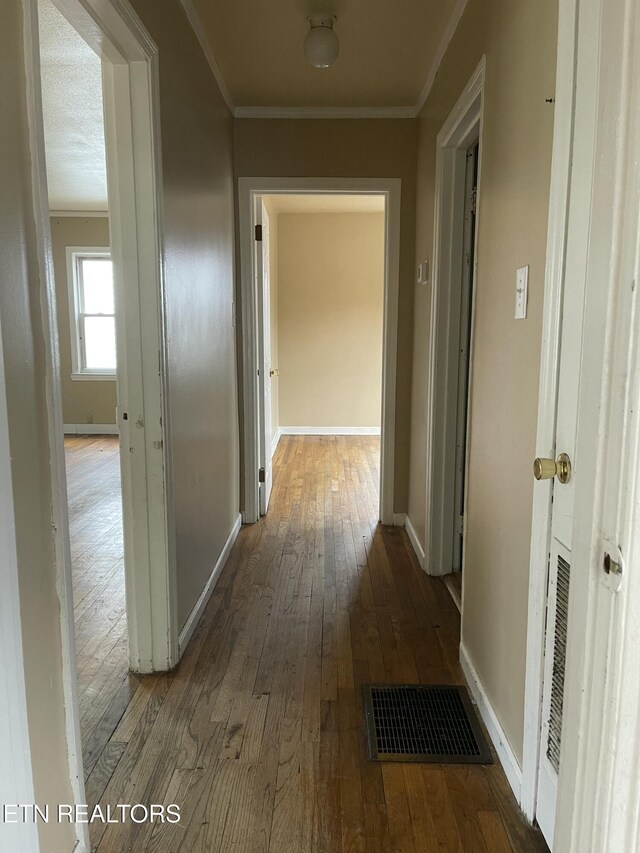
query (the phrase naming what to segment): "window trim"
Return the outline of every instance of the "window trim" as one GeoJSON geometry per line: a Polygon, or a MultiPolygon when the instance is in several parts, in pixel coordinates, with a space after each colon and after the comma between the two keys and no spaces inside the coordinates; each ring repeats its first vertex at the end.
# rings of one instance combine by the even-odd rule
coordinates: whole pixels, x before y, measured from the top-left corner
{"type": "Polygon", "coordinates": [[[117,376],[117,368],[112,371],[104,369],[94,370],[84,368],[83,345],[81,337],[81,315],[82,295],[80,291],[81,276],[79,270],[79,260],[89,258],[107,258],[112,261],[111,247],[77,246],[66,246],[67,275],[69,310],[71,353],[71,379],[77,381],[115,381],[117,376]]]}

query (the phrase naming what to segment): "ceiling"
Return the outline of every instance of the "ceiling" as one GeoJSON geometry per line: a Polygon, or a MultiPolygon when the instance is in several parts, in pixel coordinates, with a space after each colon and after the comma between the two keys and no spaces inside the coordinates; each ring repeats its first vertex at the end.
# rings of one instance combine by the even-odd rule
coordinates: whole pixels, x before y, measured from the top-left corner
{"type": "Polygon", "coordinates": [[[103,114],[101,61],[49,0],[39,0],[42,83],[46,159],[50,209],[58,211],[81,210],[94,211],[107,209],[107,192],[103,114]]]}
{"type": "Polygon", "coordinates": [[[414,112],[424,88],[434,76],[446,44],[464,6],[463,0],[290,0],[181,0],[187,11],[192,3],[233,104],[237,107],[404,109],[414,112]],[[332,68],[320,70],[312,67],[305,59],[302,44],[308,30],[307,16],[313,11],[330,12],[337,16],[335,27],[341,46],[339,58],[332,68]]]}
{"type": "Polygon", "coordinates": [[[384,212],[385,206],[385,196],[379,195],[307,194],[274,194],[265,196],[271,213],[361,213],[384,212]]]}

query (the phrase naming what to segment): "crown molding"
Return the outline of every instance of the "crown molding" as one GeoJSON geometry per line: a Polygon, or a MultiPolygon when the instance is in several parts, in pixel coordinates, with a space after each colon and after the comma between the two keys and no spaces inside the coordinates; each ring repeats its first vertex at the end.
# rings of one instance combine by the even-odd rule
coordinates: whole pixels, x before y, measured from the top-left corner
{"type": "Polygon", "coordinates": [[[431,91],[444,56],[456,30],[467,4],[468,0],[457,0],[442,37],[440,41],[433,61],[415,107],[415,115],[419,116],[431,91]]]}
{"type": "Polygon", "coordinates": [[[415,107],[276,107],[237,106],[234,112],[235,118],[285,118],[328,119],[345,118],[350,119],[392,118],[396,119],[415,118],[416,114],[415,107]]]}
{"type": "Polygon", "coordinates": [[[227,106],[234,118],[285,119],[400,119],[415,118],[419,116],[431,91],[441,64],[469,0],[457,0],[437,49],[426,79],[415,106],[363,107],[318,107],[236,106],[217,63],[203,25],[192,0],[180,0],[181,5],[201,47],[227,106]]]}
{"type": "Polygon", "coordinates": [[[192,0],[180,0],[181,5],[202,49],[206,59],[217,83],[223,98],[231,114],[235,116],[235,106],[229,90],[225,82],[210,45],[203,25],[192,0]]]}

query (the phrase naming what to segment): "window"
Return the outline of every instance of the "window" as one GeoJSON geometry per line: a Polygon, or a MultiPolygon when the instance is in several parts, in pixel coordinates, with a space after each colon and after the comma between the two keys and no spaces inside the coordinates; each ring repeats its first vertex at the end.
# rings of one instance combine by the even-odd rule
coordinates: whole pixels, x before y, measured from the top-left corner
{"type": "Polygon", "coordinates": [[[83,248],[67,247],[72,356],[72,379],[115,379],[116,369],[115,305],[112,263],[109,248],[83,248]]]}

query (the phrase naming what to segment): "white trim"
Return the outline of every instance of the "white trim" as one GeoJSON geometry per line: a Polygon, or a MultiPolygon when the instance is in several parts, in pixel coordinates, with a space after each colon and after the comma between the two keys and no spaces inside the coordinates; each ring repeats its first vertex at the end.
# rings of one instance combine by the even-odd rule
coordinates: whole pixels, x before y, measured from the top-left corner
{"type": "Polygon", "coordinates": [[[236,106],[234,112],[234,117],[241,119],[411,119],[416,117],[416,108],[411,106],[367,107],[297,107],[275,106],[236,106]]]}
{"type": "Polygon", "coordinates": [[[192,0],[180,0],[180,3],[195,34],[226,104],[232,115],[235,115],[235,106],[233,100],[214,55],[203,25],[192,0]]]}
{"type": "MultiPolygon", "coordinates": [[[[460,311],[460,285],[462,274],[464,227],[462,217],[456,215],[463,208],[466,171],[466,151],[476,138],[481,141],[478,168],[478,200],[481,192],[483,108],[484,96],[485,60],[484,55],[437,136],[433,266],[429,342],[427,413],[427,452],[425,540],[425,570],[431,575],[444,575],[451,572],[453,564],[453,534],[455,522],[455,489],[456,423],[458,400],[458,375],[460,311]]],[[[475,287],[472,287],[471,339],[469,369],[469,390],[473,388],[473,331],[475,307],[475,287]]]]}
{"type": "Polygon", "coordinates": [[[393,526],[398,527],[406,527],[406,517],[407,519],[406,513],[394,513],[393,520],[393,526]]]}
{"type": "MultiPolygon", "coordinates": [[[[127,265],[128,281],[143,282],[144,287],[127,288],[127,298],[135,308],[118,340],[127,357],[118,359],[123,371],[128,357],[143,361],[129,376],[119,376],[119,394],[133,417],[121,427],[122,445],[135,452],[121,454],[125,515],[135,507],[137,523],[125,525],[125,549],[131,550],[135,533],[136,572],[127,571],[127,610],[131,668],[141,670],[169,669],[177,660],[177,612],[175,554],[173,535],[169,411],[166,403],[165,332],[162,268],[162,192],[159,143],[159,94],[157,50],[127,0],[55,0],[56,6],[103,60],[103,68],[110,203],[112,256],[127,265]]],[[[86,803],[81,748],[64,452],[61,391],[51,247],[40,76],[37,0],[23,0],[25,31],[25,67],[33,194],[33,208],[40,268],[40,299],[42,307],[48,438],[52,485],[51,500],[58,596],[60,604],[62,671],[70,782],[74,803],[86,803]]],[[[89,850],[88,826],[75,824],[79,851],[89,850]]]]}
{"type": "Polygon", "coordinates": [[[440,41],[423,87],[417,101],[415,108],[415,115],[419,116],[431,91],[441,64],[466,7],[468,0],[457,0],[440,41]]]}
{"type": "Polygon", "coordinates": [[[88,210],[49,210],[49,214],[50,218],[108,218],[109,214],[108,210],[95,210],[92,209],[88,210]]]}
{"type": "Polygon", "coordinates": [[[414,527],[408,515],[406,515],[405,526],[404,524],[409,539],[418,560],[420,566],[424,569],[425,565],[425,553],[414,527]]]}
{"type": "Polygon", "coordinates": [[[111,247],[117,310],[119,429],[122,447],[130,451],[120,454],[124,525],[126,594],[130,668],[139,672],[166,671],[178,662],[177,586],[171,478],[172,474],[166,355],[166,326],[163,269],[162,186],[158,52],[156,46],[127,0],[54,0],[59,9],[103,60],[103,85],[111,247]]]}
{"type": "Polygon", "coordinates": [[[282,431],[280,427],[278,427],[272,437],[271,450],[272,459],[277,449],[280,439],[282,435],[282,431]]]}
{"type": "MultiPolygon", "coordinates": [[[[60,369],[57,346],[57,324],[55,286],[51,256],[50,218],[48,203],[40,70],[38,0],[23,0],[24,26],[24,52],[26,83],[27,114],[31,160],[32,206],[36,236],[39,272],[38,295],[42,312],[42,335],[46,376],[45,388],[47,419],[46,423],[51,475],[51,517],[54,534],[54,558],[56,570],[56,590],[60,608],[62,676],[69,781],[74,803],[86,803],[82,754],[76,656],[68,508],[64,448],[60,369]]],[[[88,853],[90,846],[88,826],[75,823],[77,853],[88,853]]]]}
{"type": "Polygon", "coordinates": [[[70,424],[64,423],[64,435],[119,435],[118,424],[98,424],[94,423],[86,424],[70,424]]]}
{"type": "Polygon", "coordinates": [[[386,196],[385,233],[385,294],[383,339],[380,504],[380,518],[383,524],[393,524],[394,510],[395,425],[400,245],[400,212],[401,178],[295,178],[243,177],[238,179],[241,308],[242,312],[242,359],[244,434],[243,451],[245,505],[242,512],[245,523],[255,522],[259,516],[257,471],[258,467],[258,441],[257,313],[254,240],[254,197],[267,194],[309,194],[382,195],[386,196]]]}
{"type": "Polygon", "coordinates": [[[522,776],[522,772],[518,761],[500,723],[484,687],[464,645],[461,641],[460,648],[460,664],[471,693],[476,704],[517,802],[520,802],[522,776]]]}
{"type": "Polygon", "coordinates": [[[185,623],[179,635],[178,644],[181,657],[197,626],[226,563],[242,525],[242,516],[238,514],[221,553],[203,589],[185,623]]]}
{"type": "Polygon", "coordinates": [[[348,435],[376,436],[381,434],[380,427],[327,426],[283,426],[279,428],[282,435],[348,435]]]}
{"type": "MultiPolygon", "coordinates": [[[[559,356],[567,214],[571,168],[571,148],[573,139],[577,0],[561,0],[559,8],[555,106],[545,276],[536,444],[536,452],[540,457],[555,458],[555,441],[559,356]]],[[[547,570],[550,540],[552,481],[537,483],[533,491],[532,525],[529,574],[522,789],[521,809],[531,822],[535,817],[542,707],[542,694],[547,588],[547,570]]]]}
{"type": "MultiPolygon", "coordinates": [[[[0,648],[2,652],[2,664],[0,668],[0,730],[3,734],[3,745],[0,751],[0,803],[35,803],[28,723],[23,651],[18,569],[12,489],[11,458],[1,328],[0,331],[0,480],[3,484],[0,494],[0,597],[0,648]]],[[[40,848],[36,822],[22,821],[11,825],[0,821],[0,848],[18,853],[38,853],[40,848]]]]}

